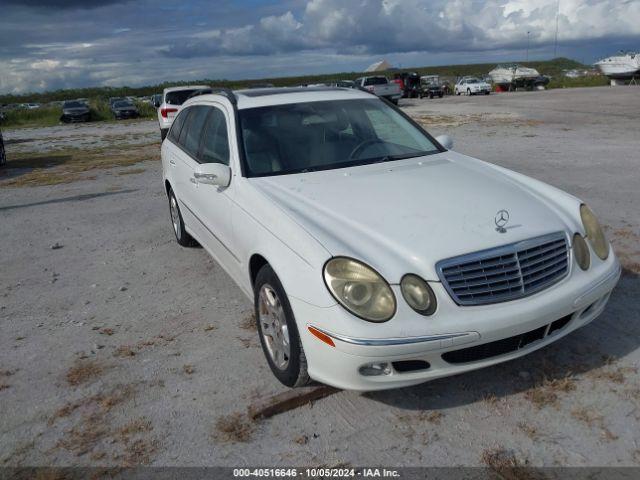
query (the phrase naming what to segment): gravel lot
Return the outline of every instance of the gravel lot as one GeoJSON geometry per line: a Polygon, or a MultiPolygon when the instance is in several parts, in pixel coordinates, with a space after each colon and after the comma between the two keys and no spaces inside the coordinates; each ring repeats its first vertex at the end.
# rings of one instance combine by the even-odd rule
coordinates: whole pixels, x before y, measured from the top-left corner
{"type": "MultiPolygon", "coordinates": [[[[17,154],[24,163],[0,175],[0,219],[3,246],[0,253],[0,466],[33,465],[328,465],[442,466],[490,464],[505,458],[523,465],[640,465],[640,208],[639,137],[640,87],[596,88],[403,101],[403,107],[436,134],[451,134],[457,150],[549,182],[586,200],[604,223],[626,270],[604,314],[590,325],[540,351],[510,363],[405,389],[371,394],[341,392],[261,422],[248,421],[245,412],[251,401],[284,390],[269,372],[252,325],[250,302],[202,249],[181,249],[174,240],[161,181],[157,124],[153,121],[4,131],[9,159],[17,154]],[[63,149],[131,150],[146,148],[136,164],[112,164],[109,168],[89,169],[52,185],[17,186],[11,182],[30,174],[29,157],[63,149]]],[[[37,163],[46,174],[64,178],[68,163],[37,163]]]]}

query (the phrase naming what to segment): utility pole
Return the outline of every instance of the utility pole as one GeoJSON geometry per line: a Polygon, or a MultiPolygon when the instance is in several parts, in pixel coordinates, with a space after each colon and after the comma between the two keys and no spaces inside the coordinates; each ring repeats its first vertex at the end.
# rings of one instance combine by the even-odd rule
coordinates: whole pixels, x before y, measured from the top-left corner
{"type": "Polygon", "coordinates": [[[560,0],[557,1],[556,23],[555,33],[554,50],[554,58],[557,58],[557,53],[558,33],[559,12],[560,4],[560,0]]]}
{"type": "Polygon", "coordinates": [[[530,31],[527,31],[527,41],[526,58],[526,62],[528,62],[529,51],[530,41],[530,31]]]}

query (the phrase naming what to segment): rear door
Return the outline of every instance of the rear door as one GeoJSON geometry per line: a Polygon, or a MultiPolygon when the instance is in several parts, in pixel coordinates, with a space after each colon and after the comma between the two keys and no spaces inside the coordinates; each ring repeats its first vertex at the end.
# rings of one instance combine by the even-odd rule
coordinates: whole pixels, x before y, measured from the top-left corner
{"type": "Polygon", "coordinates": [[[203,129],[207,116],[210,112],[208,107],[199,105],[189,107],[180,113],[176,120],[180,119],[186,114],[185,118],[176,143],[173,158],[175,164],[169,167],[175,169],[176,174],[175,187],[176,194],[187,230],[200,240],[201,232],[198,223],[199,219],[195,214],[195,209],[197,184],[194,175],[198,163],[197,158],[203,129]]]}

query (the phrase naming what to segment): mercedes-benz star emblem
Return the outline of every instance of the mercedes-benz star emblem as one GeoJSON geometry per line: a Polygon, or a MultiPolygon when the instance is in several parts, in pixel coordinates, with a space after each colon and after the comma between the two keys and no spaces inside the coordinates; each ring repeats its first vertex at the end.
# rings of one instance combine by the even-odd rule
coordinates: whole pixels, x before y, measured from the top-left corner
{"type": "Polygon", "coordinates": [[[509,212],[503,209],[498,211],[494,219],[496,227],[496,231],[502,233],[506,233],[507,231],[505,227],[509,220],[509,212]]]}

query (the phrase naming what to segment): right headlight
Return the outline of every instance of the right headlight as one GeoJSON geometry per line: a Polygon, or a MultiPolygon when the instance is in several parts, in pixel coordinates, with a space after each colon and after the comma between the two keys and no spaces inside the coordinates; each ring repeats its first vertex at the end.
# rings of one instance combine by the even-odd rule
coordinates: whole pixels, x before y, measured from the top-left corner
{"type": "Polygon", "coordinates": [[[580,213],[583,225],[588,238],[594,251],[599,258],[603,260],[607,259],[609,252],[609,245],[602,229],[596,217],[590,209],[584,203],[580,207],[580,213]]]}
{"type": "Polygon", "coordinates": [[[361,262],[345,257],[336,257],[326,263],[324,269],[324,278],[329,291],[342,306],[355,315],[363,319],[374,322],[383,322],[388,320],[394,315],[396,308],[396,302],[395,297],[389,285],[375,270],[361,262]]]}

